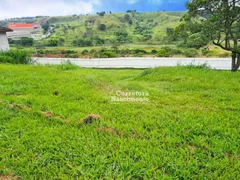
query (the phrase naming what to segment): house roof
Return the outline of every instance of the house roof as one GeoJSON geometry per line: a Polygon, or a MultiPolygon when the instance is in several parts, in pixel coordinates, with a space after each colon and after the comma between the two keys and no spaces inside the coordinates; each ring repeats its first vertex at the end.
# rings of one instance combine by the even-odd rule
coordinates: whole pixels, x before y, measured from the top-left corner
{"type": "Polygon", "coordinates": [[[17,28],[32,28],[36,26],[35,24],[10,24],[9,23],[8,28],[14,28],[12,29],[17,28]]]}
{"type": "Polygon", "coordinates": [[[0,32],[12,32],[13,30],[12,29],[0,26],[0,32]]]}

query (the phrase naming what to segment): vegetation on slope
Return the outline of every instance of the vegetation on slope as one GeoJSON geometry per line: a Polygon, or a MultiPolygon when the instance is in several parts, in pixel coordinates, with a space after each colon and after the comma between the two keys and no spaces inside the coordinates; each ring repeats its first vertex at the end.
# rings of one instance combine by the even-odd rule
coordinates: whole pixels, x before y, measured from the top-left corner
{"type": "Polygon", "coordinates": [[[12,47],[29,49],[31,47],[36,48],[34,56],[55,57],[71,57],[75,58],[80,57],[84,58],[101,57],[105,57],[146,56],[171,57],[169,56],[194,57],[202,56],[207,57],[229,57],[230,53],[212,48],[211,44],[209,44],[209,39],[204,36],[198,24],[191,24],[190,29],[180,22],[180,20],[183,16],[185,12],[162,12],[140,13],[133,11],[129,11],[125,13],[100,12],[100,13],[93,15],[78,15],[59,17],[44,17],[37,22],[42,24],[45,33],[50,28],[52,32],[50,37],[34,42],[28,38],[24,38],[20,40],[11,40],[10,43],[12,47]],[[73,53],[63,53],[69,50],[73,53]],[[166,45],[168,48],[168,52],[166,52],[166,45]]]}
{"type": "Polygon", "coordinates": [[[55,27],[55,32],[52,37],[52,38],[56,39],[63,38],[65,41],[64,45],[68,46],[72,45],[74,40],[79,39],[94,39],[93,45],[102,44],[127,43],[142,43],[159,44],[162,37],[166,35],[166,28],[170,28],[176,27],[179,23],[181,16],[185,13],[156,12],[154,13],[119,13],[105,14],[104,16],[96,15],[77,16],[67,17],[53,17],[48,20],[49,23],[55,27]],[[116,33],[120,33],[118,32],[127,33],[127,38],[124,39],[120,34],[120,38],[116,33]],[[99,38],[105,42],[98,42],[96,38],[99,38]]]}

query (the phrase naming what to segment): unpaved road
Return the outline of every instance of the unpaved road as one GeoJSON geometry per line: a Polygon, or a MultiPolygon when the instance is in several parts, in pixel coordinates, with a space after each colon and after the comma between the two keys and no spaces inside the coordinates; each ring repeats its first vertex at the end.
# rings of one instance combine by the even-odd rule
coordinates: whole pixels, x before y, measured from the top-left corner
{"type": "Polygon", "coordinates": [[[171,66],[169,67],[180,65],[178,64],[185,65],[193,64],[197,65],[206,63],[210,66],[215,69],[224,70],[230,70],[231,68],[231,58],[117,58],[99,59],[95,59],[63,58],[33,58],[37,63],[42,64],[60,64],[69,60],[72,63],[82,67],[91,68],[152,68],[162,66],[171,66]]]}

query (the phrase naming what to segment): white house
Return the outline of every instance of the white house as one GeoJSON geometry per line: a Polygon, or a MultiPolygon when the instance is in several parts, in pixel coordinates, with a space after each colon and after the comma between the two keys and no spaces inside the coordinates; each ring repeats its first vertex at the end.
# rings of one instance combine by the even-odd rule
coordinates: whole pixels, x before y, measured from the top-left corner
{"type": "Polygon", "coordinates": [[[8,32],[12,32],[12,31],[11,29],[0,26],[0,51],[6,51],[10,49],[6,33],[8,32]]]}

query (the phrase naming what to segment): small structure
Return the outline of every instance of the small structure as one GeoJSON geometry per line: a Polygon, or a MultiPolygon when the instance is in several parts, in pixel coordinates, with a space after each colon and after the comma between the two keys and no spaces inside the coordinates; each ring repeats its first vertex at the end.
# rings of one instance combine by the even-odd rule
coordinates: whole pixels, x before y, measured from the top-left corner
{"type": "Polygon", "coordinates": [[[18,40],[24,37],[26,37],[30,38],[35,36],[35,34],[40,33],[41,35],[41,25],[39,24],[8,24],[8,28],[12,29],[13,31],[14,32],[9,32],[8,31],[7,36],[9,39],[18,40]]]}
{"type": "Polygon", "coordinates": [[[0,51],[5,51],[10,50],[10,49],[6,33],[8,32],[12,32],[14,30],[11,30],[11,29],[0,26],[0,51]]]}

